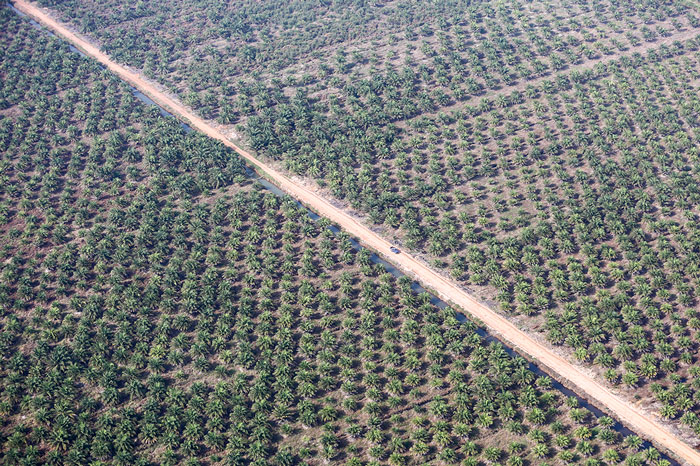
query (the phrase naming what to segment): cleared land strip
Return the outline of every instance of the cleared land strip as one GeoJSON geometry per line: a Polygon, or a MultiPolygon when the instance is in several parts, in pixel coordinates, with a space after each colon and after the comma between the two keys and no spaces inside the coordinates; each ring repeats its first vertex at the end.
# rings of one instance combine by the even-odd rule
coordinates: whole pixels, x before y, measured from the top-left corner
{"type": "Polygon", "coordinates": [[[133,85],[156,102],[188,122],[193,127],[232,148],[282,189],[319,214],[326,217],[357,238],[367,247],[385,253],[387,259],[443,298],[479,320],[504,341],[548,369],[562,381],[612,414],[637,433],[669,451],[681,461],[693,465],[700,466],[700,452],[673,435],[671,431],[654,418],[647,417],[643,412],[599,383],[590,375],[516,327],[504,317],[480,303],[454,283],[449,281],[409,254],[387,255],[391,244],[347,213],[335,207],[327,200],[312,190],[298,184],[288,177],[258,160],[252,155],[234,144],[222,133],[137,73],[115,62],[84,38],[74,33],[65,25],[56,21],[40,8],[24,0],[14,0],[14,6],[43,24],[104,65],[110,70],[133,85]]]}
{"type": "Polygon", "coordinates": [[[676,42],[683,42],[696,37],[700,35],[700,28],[688,27],[682,31],[673,33],[668,36],[659,38],[651,42],[644,42],[638,45],[629,47],[622,51],[616,51],[612,54],[597,58],[584,58],[579,62],[557,71],[551,71],[545,74],[527,79],[520,79],[513,84],[503,86],[493,90],[486,90],[481,94],[472,96],[458,102],[454,102],[444,106],[440,106],[436,111],[447,113],[470,105],[476,106],[484,99],[493,101],[497,96],[508,96],[517,91],[524,92],[529,86],[536,87],[546,81],[555,82],[558,76],[562,75],[567,76],[574,71],[580,72],[592,69],[598,64],[606,65],[625,56],[631,56],[636,53],[644,54],[651,50],[664,46],[669,46],[676,42]]]}

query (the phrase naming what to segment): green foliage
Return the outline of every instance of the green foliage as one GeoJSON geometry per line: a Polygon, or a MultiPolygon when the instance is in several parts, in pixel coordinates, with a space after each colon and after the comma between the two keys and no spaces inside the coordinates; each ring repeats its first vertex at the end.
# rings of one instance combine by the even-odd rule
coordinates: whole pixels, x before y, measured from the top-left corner
{"type": "MultiPolygon", "coordinates": [[[[280,199],[244,179],[242,162],[232,152],[141,105],[125,85],[2,9],[0,120],[0,233],[0,401],[3,462],[94,464],[317,464],[533,464],[595,460],[641,464],[655,461],[632,436],[622,442],[607,418],[596,419],[528,370],[526,362],[481,339],[472,324],[460,324],[451,309],[438,310],[428,297],[371,265],[368,252],[355,253],[346,239],[312,222],[290,199],[280,199]]],[[[206,2],[87,2],[72,0],[53,4],[102,40],[107,51],[163,81],[205,116],[246,125],[252,146],[284,162],[288,169],[323,180],[334,194],[398,230],[408,244],[426,251],[456,277],[482,287],[515,313],[541,314],[551,342],[569,346],[582,361],[594,361],[609,370],[610,378],[635,387],[654,379],[653,394],[665,404],[663,415],[698,429],[697,317],[692,309],[697,279],[695,205],[697,91],[690,82],[697,78],[694,40],[584,70],[549,74],[605,53],[604,36],[634,44],[610,22],[596,24],[586,5],[569,6],[570,22],[547,19],[547,4],[467,7],[466,2],[401,2],[402,8],[345,2],[313,3],[242,2],[233,9],[206,2]],[[339,45],[363,33],[381,45],[347,52],[339,45]],[[483,96],[483,91],[530,81],[527,90],[483,96]],[[309,58],[311,73],[300,73],[295,64],[309,58]],[[400,12],[423,7],[420,17],[400,12]]],[[[639,23],[666,25],[685,8],[641,2],[623,8],[605,2],[596,9],[601,18],[628,18],[631,33],[654,39],[639,23]]]]}

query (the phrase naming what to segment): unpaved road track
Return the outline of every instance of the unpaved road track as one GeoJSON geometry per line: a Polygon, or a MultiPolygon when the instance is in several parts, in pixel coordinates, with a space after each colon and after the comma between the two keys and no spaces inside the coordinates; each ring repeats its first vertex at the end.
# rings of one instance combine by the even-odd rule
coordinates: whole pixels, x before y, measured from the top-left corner
{"type": "Polygon", "coordinates": [[[101,63],[162,106],[187,121],[192,127],[229,146],[286,192],[319,214],[328,218],[350,234],[358,238],[362,244],[381,253],[392,263],[449,302],[459,307],[482,322],[501,339],[547,368],[570,387],[616,417],[639,435],[666,449],[681,462],[696,466],[700,466],[700,452],[673,435],[669,429],[599,383],[591,376],[521,330],[502,316],[477,301],[455,284],[446,279],[407,253],[396,255],[389,253],[390,243],[312,190],[295,182],[287,176],[261,162],[248,152],[235,145],[222,133],[137,73],[115,62],[85,39],[74,33],[65,25],[56,21],[40,8],[24,0],[14,0],[13,5],[70,42],[75,46],[101,63]]]}

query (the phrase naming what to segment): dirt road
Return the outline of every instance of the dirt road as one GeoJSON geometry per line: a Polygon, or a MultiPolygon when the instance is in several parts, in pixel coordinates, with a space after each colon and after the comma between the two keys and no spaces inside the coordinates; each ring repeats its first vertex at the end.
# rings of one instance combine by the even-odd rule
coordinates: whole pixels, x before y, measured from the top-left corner
{"type": "Polygon", "coordinates": [[[407,253],[393,254],[389,253],[390,243],[310,189],[295,183],[292,179],[261,162],[244,150],[234,144],[222,133],[137,73],[115,62],[85,39],[70,31],[68,27],[56,21],[41,9],[24,0],[14,0],[14,6],[35,19],[101,63],[162,106],[188,122],[194,128],[221,141],[234,150],[286,192],[319,214],[328,218],[350,234],[358,238],[362,244],[377,251],[407,274],[414,277],[424,286],[479,320],[504,341],[521,352],[527,354],[576,391],[613,415],[641,436],[668,450],[683,463],[700,466],[700,453],[673,435],[668,429],[655,419],[647,416],[640,410],[599,383],[590,375],[516,327],[505,318],[477,301],[464,291],[407,253]]]}

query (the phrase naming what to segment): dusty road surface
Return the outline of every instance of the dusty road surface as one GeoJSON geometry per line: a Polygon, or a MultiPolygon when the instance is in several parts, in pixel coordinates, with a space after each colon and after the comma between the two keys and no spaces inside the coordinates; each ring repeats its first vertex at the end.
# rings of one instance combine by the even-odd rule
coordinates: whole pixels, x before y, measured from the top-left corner
{"type": "Polygon", "coordinates": [[[696,466],[700,466],[700,452],[678,438],[655,418],[645,415],[641,410],[609,390],[588,374],[518,328],[502,316],[477,301],[460,288],[405,252],[393,255],[390,251],[391,243],[384,239],[344,211],[334,207],[331,203],[312,190],[296,183],[292,179],[261,162],[248,152],[235,145],[224,135],[190,110],[137,73],[115,62],[85,39],[74,33],[65,25],[56,21],[40,8],[24,0],[13,0],[14,6],[35,19],[101,63],[162,106],[186,121],[194,128],[222,142],[234,150],[286,192],[319,214],[328,218],[350,234],[358,238],[362,244],[380,253],[392,263],[449,302],[457,306],[482,322],[505,342],[532,358],[576,391],[613,415],[639,435],[653,442],[659,447],[664,448],[682,462],[696,466]]]}

